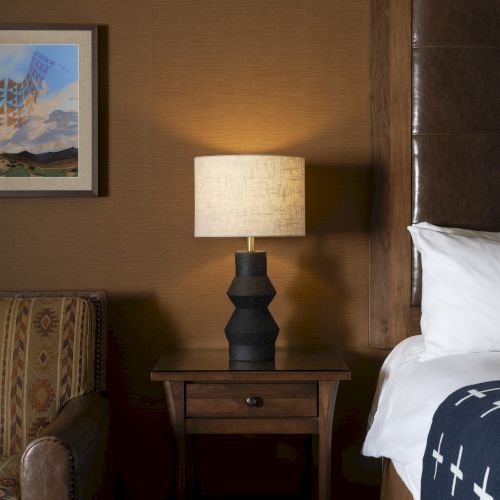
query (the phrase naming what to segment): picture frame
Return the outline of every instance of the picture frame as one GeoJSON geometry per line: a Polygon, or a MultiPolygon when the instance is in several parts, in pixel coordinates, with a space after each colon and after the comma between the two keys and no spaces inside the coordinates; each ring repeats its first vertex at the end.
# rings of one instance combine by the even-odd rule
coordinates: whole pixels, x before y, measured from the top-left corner
{"type": "Polygon", "coordinates": [[[98,196],[98,66],[97,55],[98,33],[97,25],[76,25],[0,24],[0,196],[98,196]]]}

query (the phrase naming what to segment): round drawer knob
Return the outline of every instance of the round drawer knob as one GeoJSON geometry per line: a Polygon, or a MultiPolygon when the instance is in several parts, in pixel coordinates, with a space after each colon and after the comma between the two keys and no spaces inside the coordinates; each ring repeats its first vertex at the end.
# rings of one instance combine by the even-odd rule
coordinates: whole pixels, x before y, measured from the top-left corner
{"type": "Polygon", "coordinates": [[[250,407],[254,407],[258,406],[260,402],[260,398],[254,396],[250,396],[246,398],[246,404],[250,407]]]}

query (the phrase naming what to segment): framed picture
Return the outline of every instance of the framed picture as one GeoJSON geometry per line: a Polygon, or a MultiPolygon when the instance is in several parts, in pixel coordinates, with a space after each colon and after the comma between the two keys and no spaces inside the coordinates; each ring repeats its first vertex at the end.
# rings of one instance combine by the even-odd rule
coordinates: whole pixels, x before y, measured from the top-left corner
{"type": "Polygon", "coordinates": [[[69,25],[0,25],[0,196],[69,196],[98,195],[97,116],[97,26],[69,25]]]}

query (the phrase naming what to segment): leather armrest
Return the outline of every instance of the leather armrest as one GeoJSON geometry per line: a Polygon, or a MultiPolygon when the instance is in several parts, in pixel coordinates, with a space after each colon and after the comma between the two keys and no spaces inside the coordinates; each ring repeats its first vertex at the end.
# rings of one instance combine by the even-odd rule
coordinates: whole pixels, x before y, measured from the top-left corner
{"type": "Polygon", "coordinates": [[[21,471],[20,475],[22,500],[62,500],[71,499],[84,500],[94,498],[98,491],[102,481],[109,430],[109,402],[95,392],[70,400],[61,410],[49,427],[36,439],[29,443],[21,458],[21,471]]]}

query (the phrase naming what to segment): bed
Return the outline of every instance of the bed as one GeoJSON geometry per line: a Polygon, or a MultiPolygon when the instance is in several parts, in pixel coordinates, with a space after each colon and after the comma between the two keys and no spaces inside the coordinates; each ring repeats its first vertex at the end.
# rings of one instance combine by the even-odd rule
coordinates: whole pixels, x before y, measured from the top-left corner
{"type": "MultiPolygon", "coordinates": [[[[430,222],[439,227],[465,228],[485,232],[500,232],[500,77],[500,0],[372,0],[372,23],[370,160],[374,173],[375,187],[370,237],[370,348],[394,349],[384,367],[374,405],[378,405],[378,398],[392,386],[408,392],[409,374],[418,379],[418,370],[435,374],[437,380],[446,379],[449,367],[444,357],[419,361],[425,348],[420,330],[422,287],[421,257],[406,228],[412,224],[430,222]],[[401,358],[405,368],[394,369],[393,360],[401,358]]],[[[418,498],[421,464],[411,462],[411,457],[403,455],[404,461],[384,460],[382,499],[391,500],[418,498]]],[[[460,361],[459,367],[467,366],[472,378],[456,378],[463,386],[500,378],[496,365],[500,366],[499,354],[495,352],[468,356],[454,353],[454,363],[460,361]],[[483,374],[483,365],[492,369],[483,374]]],[[[422,417],[415,438],[420,440],[416,446],[421,456],[433,412],[443,399],[457,388],[452,383],[436,393],[432,403],[420,404],[427,410],[427,417],[422,417]]],[[[384,425],[406,425],[393,407],[394,419],[384,425]]],[[[400,456],[388,447],[382,455],[386,457],[400,456]]],[[[427,401],[423,385],[421,400],[427,401]]],[[[372,443],[365,444],[368,455],[372,443]]],[[[378,419],[376,412],[372,416],[376,425],[378,419]]]]}
{"type": "MultiPolygon", "coordinates": [[[[500,379],[500,352],[490,352],[459,354],[418,361],[425,349],[423,339],[420,334],[404,340],[392,351],[383,367],[374,407],[371,417],[371,425],[362,450],[366,455],[391,457],[391,462],[386,463],[385,476],[385,498],[402,500],[401,493],[391,495],[390,487],[395,485],[401,489],[399,482],[403,481],[408,499],[420,499],[420,482],[422,474],[422,461],[433,416],[441,402],[450,394],[464,387],[477,386],[484,382],[500,379]]],[[[442,456],[451,455],[444,450],[444,445],[431,447],[442,456]]],[[[466,390],[454,399],[458,402],[467,397],[470,393],[466,390]]],[[[440,460],[438,467],[446,467],[446,460],[440,460]]],[[[492,395],[494,401],[498,399],[498,392],[492,395]]],[[[433,469],[436,462],[431,459],[431,465],[433,469]]],[[[455,460],[456,456],[452,453],[450,459],[455,460]]],[[[484,401],[487,406],[492,403],[484,401]]],[[[469,403],[465,399],[462,404],[469,403]]]]}

